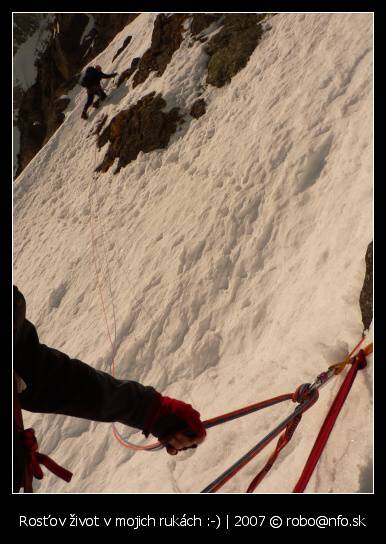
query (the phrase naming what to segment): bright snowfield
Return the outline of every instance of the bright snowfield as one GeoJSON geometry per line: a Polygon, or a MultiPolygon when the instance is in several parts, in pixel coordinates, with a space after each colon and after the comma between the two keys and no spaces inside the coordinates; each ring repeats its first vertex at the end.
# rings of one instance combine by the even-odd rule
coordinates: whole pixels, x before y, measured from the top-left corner
{"type": "MultiPolygon", "coordinates": [[[[188,49],[190,31],[161,78],[153,75],[133,90],[125,84],[113,92],[101,110],[92,112],[87,123],[80,118],[86,92],[77,86],[64,123],[15,182],[14,193],[14,282],[27,296],[27,317],[36,324],[41,341],[108,372],[112,356],[94,267],[89,198],[91,192],[96,251],[110,333],[114,338],[113,299],[116,317],[116,377],[136,380],[192,404],[205,419],[277,395],[294,391],[302,383],[312,382],[328,366],[343,359],[360,338],[362,329],[359,299],[365,273],[365,251],[372,238],[372,16],[368,14],[278,14],[243,70],[224,88],[207,87],[203,95],[209,107],[198,121],[189,117],[166,149],[143,154],[114,176],[114,166],[105,174],[92,175],[108,148],[98,151],[92,133],[98,118],[106,112],[110,118],[153,90],[162,92],[170,108],[176,105],[189,110],[206,78],[204,46],[198,42],[188,49]]],[[[211,429],[203,446],[172,458],[163,451],[131,453],[112,437],[111,425],[61,416],[24,413],[27,425],[36,428],[41,450],[75,473],[69,485],[49,474],[34,486],[38,492],[78,492],[191,493],[201,491],[295,408],[289,402],[211,429]]],[[[372,356],[367,369],[360,372],[306,492],[328,493],[372,491],[372,356]]],[[[340,376],[321,389],[319,402],[304,416],[296,434],[256,493],[290,493],[300,474],[324,417],[344,378],[340,376]]],[[[155,14],[141,14],[96,59],[106,72],[122,71],[149,47],[155,14]],[[112,64],[111,60],[127,34],[134,36],[126,51],[112,64]]],[[[276,440],[220,490],[225,493],[244,492],[273,449],[276,440]]],[[[140,432],[118,426],[132,442],[146,443],[140,432]]]]}

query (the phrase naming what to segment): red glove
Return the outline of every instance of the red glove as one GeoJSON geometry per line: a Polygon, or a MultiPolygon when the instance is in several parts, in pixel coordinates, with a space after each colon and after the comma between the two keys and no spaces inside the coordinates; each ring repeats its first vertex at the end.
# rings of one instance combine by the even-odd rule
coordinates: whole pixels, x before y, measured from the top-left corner
{"type": "MultiPolygon", "coordinates": [[[[185,449],[185,447],[196,447],[197,444],[202,442],[206,435],[206,431],[200,419],[200,414],[190,405],[178,400],[159,395],[156,405],[146,423],[144,427],[144,433],[147,437],[149,432],[165,443],[171,442],[171,450],[185,449]]],[[[170,453],[176,453],[176,451],[170,451],[170,453]]]]}

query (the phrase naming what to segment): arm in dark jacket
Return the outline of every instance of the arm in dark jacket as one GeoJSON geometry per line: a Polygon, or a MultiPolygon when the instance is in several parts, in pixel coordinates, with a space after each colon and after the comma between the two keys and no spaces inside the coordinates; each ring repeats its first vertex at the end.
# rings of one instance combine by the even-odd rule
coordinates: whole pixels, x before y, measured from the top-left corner
{"type": "Polygon", "coordinates": [[[151,387],[146,387],[133,381],[117,380],[107,373],[99,371],[76,359],[72,359],[63,353],[40,343],[35,327],[25,318],[14,350],[14,368],[27,385],[26,389],[20,396],[21,408],[34,412],[61,414],[103,422],[120,422],[136,428],[142,429],[159,398],[159,394],[151,387]]]}
{"type": "Polygon", "coordinates": [[[107,74],[106,74],[102,72],[101,71],[100,75],[102,79],[106,79],[114,77],[118,74],[117,73],[107,74]]]}

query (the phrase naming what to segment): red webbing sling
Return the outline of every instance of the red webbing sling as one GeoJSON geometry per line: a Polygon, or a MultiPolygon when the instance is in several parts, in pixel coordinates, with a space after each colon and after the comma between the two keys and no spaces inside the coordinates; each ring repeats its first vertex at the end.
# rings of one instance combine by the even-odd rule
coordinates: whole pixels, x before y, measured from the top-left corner
{"type": "Polygon", "coordinates": [[[332,430],[345,401],[349,393],[356,376],[359,369],[365,368],[367,364],[366,360],[366,356],[372,352],[372,343],[364,350],[360,350],[358,354],[353,358],[351,367],[343,382],[325,419],[307,461],[302,473],[293,491],[295,493],[302,493],[305,489],[309,481],[323,451],[332,430]]]}
{"type": "Polygon", "coordinates": [[[22,441],[25,448],[25,467],[21,487],[23,487],[25,493],[32,493],[33,489],[32,484],[33,478],[42,479],[44,475],[40,465],[44,465],[49,470],[58,477],[68,482],[72,479],[72,473],[59,465],[48,456],[38,451],[38,445],[35,434],[34,428],[24,429],[22,413],[17,390],[16,380],[14,378],[13,411],[18,432],[20,432],[22,441]]]}

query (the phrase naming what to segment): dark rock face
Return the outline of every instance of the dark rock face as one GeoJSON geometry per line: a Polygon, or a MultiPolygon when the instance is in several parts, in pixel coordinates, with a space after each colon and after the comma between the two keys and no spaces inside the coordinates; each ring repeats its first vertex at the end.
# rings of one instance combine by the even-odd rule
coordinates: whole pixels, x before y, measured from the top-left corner
{"type": "Polygon", "coordinates": [[[26,91],[20,97],[17,125],[20,131],[20,149],[18,165],[16,176],[20,173],[56,130],[64,120],[63,112],[68,103],[60,97],[67,94],[78,82],[80,70],[93,58],[106,47],[115,36],[119,32],[139,14],[93,14],[94,22],[94,27],[81,43],[82,36],[89,21],[89,16],[83,13],[67,14],[56,14],[51,23],[51,37],[46,48],[37,61],[37,78],[35,84],[26,91]]]}
{"type": "Polygon", "coordinates": [[[210,26],[214,22],[219,20],[223,15],[221,14],[213,14],[199,13],[193,15],[192,18],[190,29],[192,35],[195,36],[199,35],[203,30],[210,26]]]}
{"type": "Polygon", "coordinates": [[[141,59],[136,73],[133,79],[133,88],[144,82],[152,71],[156,72],[157,76],[161,76],[164,72],[174,53],[180,47],[182,40],[183,24],[189,14],[173,14],[169,16],[161,13],[156,18],[153,31],[151,47],[146,51],[141,59]]]}
{"type": "Polygon", "coordinates": [[[122,45],[118,50],[114,56],[112,60],[114,61],[126,48],[129,44],[131,42],[132,36],[128,35],[130,36],[127,36],[122,45]]]}
{"type": "Polygon", "coordinates": [[[15,54],[19,46],[26,41],[29,37],[33,35],[35,31],[39,28],[40,23],[45,14],[33,13],[30,14],[26,13],[15,13],[13,16],[13,53],[15,54]]]}
{"type": "Polygon", "coordinates": [[[120,158],[115,173],[137,158],[140,151],[147,153],[157,149],[166,148],[172,134],[176,132],[178,123],[181,119],[178,108],[174,108],[166,113],[162,111],[165,107],[166,103],[162,96],[153,92],[144,97],[128,109],[118,113],[98,137],[97,144],[99,148],[103,147],[108,141],[110,144],[104,159],[95,171],[108,172],[115,159],[120,158]]]}
{"type": "Polygon", "coordinates": [[[205,51],[209,55],[207,83],[217,87],[221,87],[230,82],[233,76],[245,67],[250,57],[260,40],[263,34],[261,23],[266,16],[263,14],[259,15],[255,14],[226,14],[224,18],[224,24],[222,29],[216,34],[212,38],[205,47],[205,51]]]}
{"type": "Polygon", "coordinates": [[[206,104],[204,99],[197,99],[193,104],[190,110],[190,115],[195,118],[197,119],[206,113],[206,104]]]}
{"type": "Polygon", "coordinates": [[[16,177],[41,148],[43,144],[47,130],[46,129],[46,123],[42,111],[42,98],[39,87],[36,83],[25,92],[19,111],[18,120],[18,126],[20,130],[20,148],[18,166],[16,173],[16,177]]]}
{"type": "Polygon", "coordinates": [[[368,247],[366,253],[365,259],[366,265],[366,271],[363,286],[360,295],[360,305],[364,330],[367,330],[370,326],[372,321],[373,315],[373,242],[371,242],[368,247]]]}
{"type": "Polygon", "coordinates": [[[138,67],[140,59],[141,58],[137,57],[132,60],[132,62],[130,68],[121,73],[118,80],[117,87],[118,87],[128,79],[129,79],[138,67]]]}
{"type": "Polygon", "coordinates": [[[87,55],[87,60],[82,64],[83,66],[105,49],[115,36],[120,32],[138,16],[138,13],[94,13],[94,26],[89,35],[85,37],[85,41],[93,42],[91,48],[87,55]]]}

